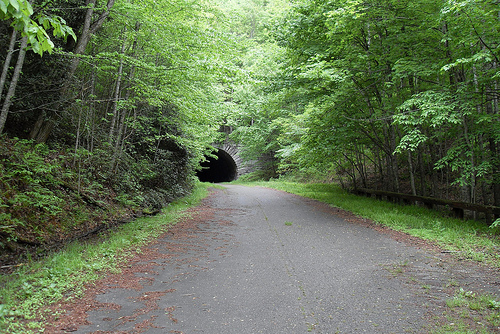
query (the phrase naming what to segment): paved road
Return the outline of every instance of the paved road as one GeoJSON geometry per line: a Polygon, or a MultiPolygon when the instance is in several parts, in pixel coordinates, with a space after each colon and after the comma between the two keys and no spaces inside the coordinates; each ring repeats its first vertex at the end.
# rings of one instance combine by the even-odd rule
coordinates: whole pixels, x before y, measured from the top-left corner
{"type": "Polygon", "coordinates": [[[125,282],[108,282],[105,288],[95,298],[99,305],[88,311],[87,324],[70,330],[76,333],[121,333],[125,332],[164,333],[211,333],[215,334],[286,333],[421,333],[426,332],[428,305],[425,293],[420,293],[418,288],[397,277],[399,268],[429,263],[433,256],[365,226],[348,222],[336,215],[336,210],[311,200],[269,189],[230,185],[224,190],[216,190],[192,220],[179,224],[170,232],[149,247],[149,252],[156,255],[130,265],[130,273],[124,272],[121,276],[141,283],[125,288],[125,282]]]}

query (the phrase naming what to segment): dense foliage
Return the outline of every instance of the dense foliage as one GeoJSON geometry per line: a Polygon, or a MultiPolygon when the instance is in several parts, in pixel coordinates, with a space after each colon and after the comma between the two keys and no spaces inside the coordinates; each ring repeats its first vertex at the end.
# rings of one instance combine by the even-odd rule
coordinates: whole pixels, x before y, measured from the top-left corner
{"type": "MultiPolygon", "coordinates": [[[[125,193],[115,193],[114,189],[95,176],[100,171],[90,162],[98,156],[87,157],[87,164],[78,170],[70,167],[77,156],[62,149],[50,149],[44,144],[33,145],[32,141],[22,140],[13,140],[3,137],[4,141],[0,148],[0,175],[1,179],[0,188],[2,195],[0,199],[0,239],[2,250],[0,261],[5,264],[9,259],[9,255],[15,254],[21,246],[41,246],[54,245],[85,234],[128,215],[133,215],[135,210],[140,209],[135,205],[131,205],[139,194],[137,192],[125,193]],[[12,252],[3,252],[8,249],[12,252]]],[[[41,253],[43,247],[37,250],[41,253]]],[[[95,165],[100,162],[94,160],[95,165]]]]}
{"type": "MultiPolygon", "coordinates": [[[[274,23],[272,34],[278,46],[266,46],[268,54],[262,57],[276,61],[275,71],[263,70],[268,74],[265,87],[257,92],[259,98],[251,98],[254,104],[265,101],[263,106],[246,107],[245,117],[235,119],[240,139],[253,145],[253,152],[271,150],[277,159],[277,172],[284,174],[290,171],[312,168],[337,178],[348,187],[374,187],[429,196],[461,198],[466,201],[500,205],[500,128],[498,102],[499,95],[500,7],[497,1],[483,0],[444,1],[428,0],[409,1],[349,0],[326,1],[312,0],[298,0],[274,23]]],[[[259,78],[259,73],[255,72],[253,78],[259,78]]]]}
{"type": "MultiPolygon", "coordinates": [[[[12,0],[0,2],[0,46],[3,65],[0,81],[0,131],[4,132],[2,143],[3,160],[0,214],[12,220],[2,224],[0,233],[7,234],[24,222],[16,214],[15,194],[22,194],[18,176],[31,168],[28,164],[12,164],[11,159],[37,153],[41,169],[62,166],[63,170],[53,169],[57,189],[61,182],[78,183],[77,192],[86,193],[81,182],[85,177],[131,205],[157,209],[191,188],[196,170],[213,143],[223,139],[222,126],[232,139],[242,144],[242,155],[251,161],[265,157],[267,168],[258,175],[270,177],[304,174],[319,180],[339,180],[345,187],[372,187],[421,195],[457,198],[472,202],[500,205],[500,129],[498,101],[500,13],[497,0],[402,1],[356,0],[321,1],[317,0],[215,0],[211,1],[59,0],[48,2],[12,0]],[[63,158],[54,161],[54,151],[63,158]],[[62,175],[80,175],[75,180],[62,175]],[[23,150],[10,153],[12,146],[23,150]]],[[[40,187],[36,177],[31,185],[23,181],[36,199],[53,190],[40,187]]],[[[60,212],[60,205],[44,211],[60,212]]]]}
{"type": "MultiPolygon", "coordinates": [[[[340,182],[345,188],[368,187],[500,206],[500,115],[499,111],[500,49],[500,2],[496,0],[51,0],[0,0],[0,263],[26,245],[40,247],[81,236],[111,222],[157,211],[193,188],[196,171],[215,143],[229,138],[240,144],[243,158],[266,162],[264,168],[246,179],[275,177],[340,182]]],[[[420,212],[414,225],[441,239],[445,237],[441,223],[432,217],[423,228],[420,212]]],[[[476,235],[486,233],[477,227],[458,235],[471,235],[471,245],[480,249],[474,256],[484,255],[496,245],[479,246],[476,235]]],[[[406,219],[391,216],[400,210],[384,209],[391,224],[406,219]]],[[[35,286],[46,292],[43,279],[40,284],[25,284],[26,298],[35,286]]],[[[0,299],[0,319],[18,315],[9,313],[0,299]]],[[[325,191],[316,184],[317,190],[341,200],[345,195],[325,191]]],[[[363,211],[374,207],[362,199],[363,211]]],[[[409,225],[392,228],[414,229],[409,225]]]]}
{"type": "Polygon", "coordinates": [[[0,3],[0,57],[3,67],[0,89],[1,174],[0,179],[0,246],[10,240],[34,241],[26,235],[27,226],[36,227],[40,243],[51,239],[56,228],[71,234],[70,224],[84,224],[95,217],[113,216],[114,205],[106,214],[82,215],[77,220],[71,213],[82,201],[118,203],[128,207],[156,210],[192,188],[196,170],[213,143],[220,139],[219,127],[223,122],[228,83],[237,69],[236,41],[221,10],[208,1],[60,0],[47,2],[13,0],[0,3]]]}

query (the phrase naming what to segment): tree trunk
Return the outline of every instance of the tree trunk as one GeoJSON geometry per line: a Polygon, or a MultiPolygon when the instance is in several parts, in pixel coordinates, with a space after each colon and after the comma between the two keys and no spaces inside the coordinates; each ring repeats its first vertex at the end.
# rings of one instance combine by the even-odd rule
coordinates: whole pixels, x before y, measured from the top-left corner
{"type": "Polygon", "coordinates": [[[80,143],[81,125],[82,111],[80,108],[78,112],[77,131],[75,141],[74,155],[73,164],[77,163],[76,162],[76,159],[80,143]]]}
{"type": "Polygon", "coordinates": [[[426,196],[426,181],[425,174],[426,166],[425,164],[423,151],[425,150],[425,146],[424,146],[418,149],[418,156],[417,156],[419,168],[420,182],[420,196],[426,196]]]}
{"type": "Polygon", "coordinates": [[[117,131],[117,136],[115,144],[113,157],[112,160],[112,167],[111,169],[115,172],[117,171],[119,164],[117,161],[119,161],[123,148],[124,142],[123,143],[122,139],[124,136],[125,127],[125,123],[127,115],[127,111],[126,110],[122,110],[121,112],[121,116],[119,121],[119,125],[117,131]]]}
{"type": "Polygon", "coordinates": [[[34,140],[38,143],[42,143],[46,142],[50,135],[56,123],[51,119],[47,119],[46,111],[43,111],[40,115],[33,129],[30,133],[29,138],[34,140]]]}
{"type": "Polygon", "coordinates": [[[26,36],[21,39],[21,44],[17,61],[10,84],[9,89],[6,95],[2,109],[0,115],[0,133],[4,132],[3,131],[9,110],[12,103],[12,99],[14,96],[17,85],[21,72],[23,66],[26,53],[27,42],[28,41],[26,36]]]}
{"type": "MultiPolygon", "coordinates": [[[[130,113],[124,110],[123,109],[118,126],[116,137],[114,152],[112,162],[112,169],[117,170],[119,165],[119,160],[121,156],[125,146],[126,140],[126,121],[130,113]]],[[[137,46],[138,35],[137,33],[140,28],[140,24],[141,23],[137,22],[135,27],[136,35],[134,41],[132,45],[132,52],[131,57],[135,57],[135,53],[137,46]]],[[[132,66],[128,78],[128,88],[130,86],[135,74],[135,66],[132,66]]],[[[124,33],[121,54],[125,53],[126,38],[125,34],[126,30],[125,28],[124,33]]],[[[129,100],[131,94],[131,90],[126,87],[125,102],[129,100]]],[[[120,77],[123,75],[123,61],[121,61],[119,73],[120,77]]]]}
{"type": "Polygon", "coordinates": [[[441,156],[439,151],[439,147],[437,145],[429,143],[428,147],[429,161],[426,165],[428,175],[430,176],[430,197],[440,197],[439,190],[439,180],[438,175],[433,167],[436,161],[438,161],[441,156]]]}
{"type": "Polygon", "coordinates": [[[86,148],[89,152],[93,152],[94,145],[95,129],[95,104],[93,100],[95,97],[95,69],[92,67],[90,75],[90,92],[89,92],[91,99],[88,99],[88,111],[85,119],[84,124],[87,124],[86,128],[86,134],[85,138],[86,148]]]}
{"type": "Polygon", "coordinates": [[[410,174],[410,181],[411,185],[412,195],[416,195],[417,194],[416,191],[415,180],[413,163],[412,159],[412,154],[410,150],[408,150],[408,158],[409,166],[408,166],[410,174]]]}
{"type": "Polygon", "coordinates": [[[0,102],[2,95],[4,86],[5,86],[7,76],[14,51],[15,43],[17,39],[17,32],[14,28],[13,30],[10,41],[9,46],[2,71],[1,75],[0,76],[0,102]]]}
{"type": "Polygon", "coordinates": [[[471,173],[469,181],[469,189],[468,187],[469,194],[467,195],[469,203],[476,203],[476,172],[475,173],[476,165],[476,158],[475,154],[474,145],[471,140],[469,136],[469,132],[468,128],[467,119],[463,116],[464,135],[465,141],[470,152],[470,159],[471,173]]]}
{"type": "Polygon", "coordinates": [[[122,38],[123,38],[122,45],[120,52],[120,60],[115,89],[113,96],[112,116],[109,134],[109,139],[108,140],[111,145],[113,144],[113,140],[115,136],[114,131],[115,133],[115,128],[118,115],[118,103],[120,95],[121,90],[121,85],[123,70],[123,60],[122,56],[123,56],[125,52],[126,40],[125,34],[126,32],[126,28],[124,28],[122,38]]]}
{"type": "MultiPolygon", "coordinates": [[[[375,158],[375,169],[377,172],[379,176],[379,182],[384,185],[385,179],[383,171],[383,159],[381,156],[381,150],[378,148],[380,147],[375,146],[374,150],[375,158]]],[[[378,189],[378,185],[376,183],[375,189],[378,189]]]]}
{"type": "Polygon", "coordinates": [[[390,139],[390,148],[389,152],[391,152],[390,157],[389,155],[391,166],[391,170],[392,174],[394,191],[396,192],[400,192],[399,177],[399,170],[397,160],[397,156],[391,153],[395,151],[396,147],[396,133],[394,128],[395,127],[390,124],[388,124],[388,128],[390,139]]]}
{"type": "Polygon", "coordinates": [[[500,206],[500,151],[499,146],[496,142],[494,138],[490,138],[489,141],[490,152],[491,152],[493,162],[492,165],[492,181],[493,203],[494,206],[500,206]]]}
{"type": "MultiPolygon", "coordinates": [[[[492,181],[493,201],[495,206],[500,206],[500,150],[499,143],[492,137],[489,138],[491,156],[492,154],[492,162],[493,168],[492,175],[493,173],[492,181]]],[[[498,90],[498,82],[496,79],[494,82],[494,88],[495,94],[493,95],[492,110],[492,114],[499,115],[498,90]]],[[[493,63],[494,68],[498,68],[498,62],[493,63]]],[[[499,20],[500,18],[500,11],[499,13],[499,20]]]]}
{"type": "MultiPolygon", "coordinates": [[[[97,31],[103,24],[109,15],[110,11],[114,4],[116,0],[108,0],[105,11],[100,14],[96,21],[92,22],[96,0],[88,0],[87,5],[88,7],[86,13],[81,35],[79,37],[73,53],[77,55],[83,55],[90,39],[97,31]]],[[[69,71],[68,70],[67,80],[71,80],[80,62],[80,58],[75,56],[72,60],[69,71]]]]}
{"type": "MultiPolygon", "coordinates": [[[[73,53],[76,55],[83,55],[92,35],[96,33],[101,27],[109,15],[110,11],[116,0],[108,0],[105,10],[100,14],[96,20],[92,22],[96,0],[88,0],[87,5],[88,6],[85,17],[84,24],[73,53]]],[[[36,139],[37,142],[45,142],[48,138],[55,124],[54,120],[44,112],[42,112],[30,134],[30,138],[36,139]]],[[[68,88],[71,87],[71,83],[75,72],[80,62],[80,58],[77,56],[72,59],[66,76],[60,92],[60,100],[56,109],[61,110],[66,103],[65,102],[68,88]]]]}

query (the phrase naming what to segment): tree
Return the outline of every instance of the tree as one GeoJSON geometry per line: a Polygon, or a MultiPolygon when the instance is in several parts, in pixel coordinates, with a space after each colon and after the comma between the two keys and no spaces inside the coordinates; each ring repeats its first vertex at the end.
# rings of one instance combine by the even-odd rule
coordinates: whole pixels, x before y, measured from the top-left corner
{"type": "Polygon", "coordinates": [[[498,201],[498,122],[493,121],[498,118],[498,31],[499,27],[497,3],[488,1],[380,1],[376,0],[330,1],[302,0],[295,3],[274,26],[273,35],[279,45],[287,50],[280,76],[281,84],[272,83],[276,91],[290,99],[302,101],[301,116],[289,114],[290,123],[300,119],[302,136],[280,150],[282,160],[293,155],[300,165],[337,166],[337,173],[349,173],[352,185],[382,187],[399,192],[407,187],[414,194],[441,196],[452,195],[440,184],[448,184],[460,190],[464,200],[478,202],[480,190],[483,202],[498,201]]]}
{"type": "Polygon", "coordinates": [[[0,99],[2,90],[6,82],[7,75],[11,60],[18,31],[22,33],[21,44],[20,42],[19,53],[6,96],[5,96],[0,115],[0,133],[3,131],[22,68],[24,64],[25,55],[28,47],[34,52],[42,56],[45,51],[52,52],[54,45],[46,31],[51,28],[55,37],[60,37],[66,39],[69,35],[76,39],[72,30],[61,17],[49,14],[42,10],[36,15],[36,22],[32,17],[34,12],[31,4],[27,1],[11,0],[13,1],[0,2],[0,20],[11,21],[12,31],[11,37],[0,80],[0,99]]]}
{"type": "MultiPolygon", "coordinates": [[[[84,53],[91,38],[102,26],[108,17],[111,9],[116,0],[107,0],[105,7],[100,13],[95,13],[96,0],[87,0],[85,14],[79,37],[72,53],[72,57],[66,74],[59,93],[59,100],[54,109],[60,111],[75,99],[68,95],[68,88],[72,86],[73,77],[81,58],[84,53]]],[[[37,143],[45,142],[48,138],[56,122],[54,118],[49,115],[43,110],[38,117],[36,122],[30,134],[30,139],[35,139],[37,143]]]]}

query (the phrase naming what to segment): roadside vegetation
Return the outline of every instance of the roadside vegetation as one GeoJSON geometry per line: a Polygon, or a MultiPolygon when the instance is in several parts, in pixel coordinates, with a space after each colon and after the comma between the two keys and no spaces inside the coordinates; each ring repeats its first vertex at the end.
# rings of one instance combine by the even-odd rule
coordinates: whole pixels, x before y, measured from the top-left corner
{"type": "Polygon", "coordinates": [[[37,144],[30,140],[12,139],[1,135],[0,150],[0,251],[0,262],[6,265],[26,251],[37,248],[36,253],[41,254],[44,250],[56,248],[69,241],[97,231],[115,223],[158,211],[175,198],[185,195],[192,186],[192,182],[185,182],[182,187],[171,187],[155,188],[148,185],[152,180],[162,176],[140,163],[129,162],[129,169],[115,174],[106,170],[105,166],[109,156],[103,153],[92,153],[83,149],[73,152],[69,148],[59,147],[51,148],[43,143],[37,144]]]}
{"type": "Polygon", "coordinates": [[[38,260],[27,257],[23,263],[19,263],[15,271],[7,275],[0,275],[0,333],[34,333],[44,329],[44,314],[39,313],[43,307],[56,302],[78,297],[83,290],[84,285],[91,283],[107,272],[117,272],[120,265],[151,240],[161,234],[188,214],[185,210],[199,203],[202,198],[206,197],[209,184],[198,183],[190,196],[182,198],[169,205],[158,215],[151,217],[144,217],[118,227],[91,240],[74,242],[66,245],[63,249],[38,260]]]}
{"type": "Polygon", "coordinates": [[[465,290],[460,287],[456,291],[454,296],[445,302],[449,309],[446,315],[447,320],[447,324],[435,332],[436,334],[447,333],[489,333],[485,330],[470,331],[471,324],[477,324],[482,325],[482,321],[488,323],[497,328],[500,327],[500,301],[496,300],[494,296],[476,294],[472,291],[465,290]]]}
{"type": "Polygon", "coordinates": [[[213,1],[145,1],[100,0],[40,3],[36,1],[14,0],[9,3],[0,2],[0,63],[2,67],[0,78],[0,267],[10,266],[28,250],[33,258],[56,249],[66,243],[116,224],[158,211],[172,201],[189,193],[194,185],[196,172],[205,156],[224,135],[218,131],[225,113],[226,84],[237,70],[232,65],[239,60],[234,51],[239,48],[239,41],[229,32],[224,15],[213,1]]]}
{"type": "MultiPolygon", "coordinates": [[[[34,260],[28,256],[11,274],[0,277],[0,333],[34,333],[44,329],[44,314],[40,312],[43,307],[56,302],[78,297],[83,291],[83,285],[98,279],[104,272],[117,272],[120,265],[137,252],[150,240],[164,232],[171,226],[187,215],[186,209],[198,203],[200,199],[206,196],[209,184],[197,183],[192,195],[181,199],[169,205],[158,216],[141,218],[113,229],[110,233],[103,233],[99,238],[87,241],[73,242],[60,251],[51,254],[40,260],[34,260]]],[[[334,184],[286,182],[277,180],[269,182],[240,182],[245,185],[270,187],[321,201],[397,230],[434,242],[446,250],[452,251],[454,255],[480,262],[486,265],[500,268],[500,231],[477,221],[464,221],[444,216],[441,212],[414,206],[404,206],[353,195],[334,184]]],[[[469,333],[467,324],[470,319],[481,319],[492,324],[498,324],[500,320],[499,301],[490,296],[477,295],[472,292],[460,290],[457,285],[457,294],[447,301],[447,324],[434,333],[469,333]]]]}
{"type": "Polygon", "coordinates": [[[243,144],[243,154],[254,160],[265,154],[270,164],[268,176],[284,175],[308,168],[315,169],[348,187],[369,188],[481,204],[500,206],[500,153],[499,90],[498,81],[500,72],[498,3],[484,0],[450,1],[424,0],[352,1],[296,0],[271,22],[267,42],[255,46],[243,61],[254,84],[238,81],[233,96],[237,106],[228,120],[234,131],[231,136],[243,144]]]}

